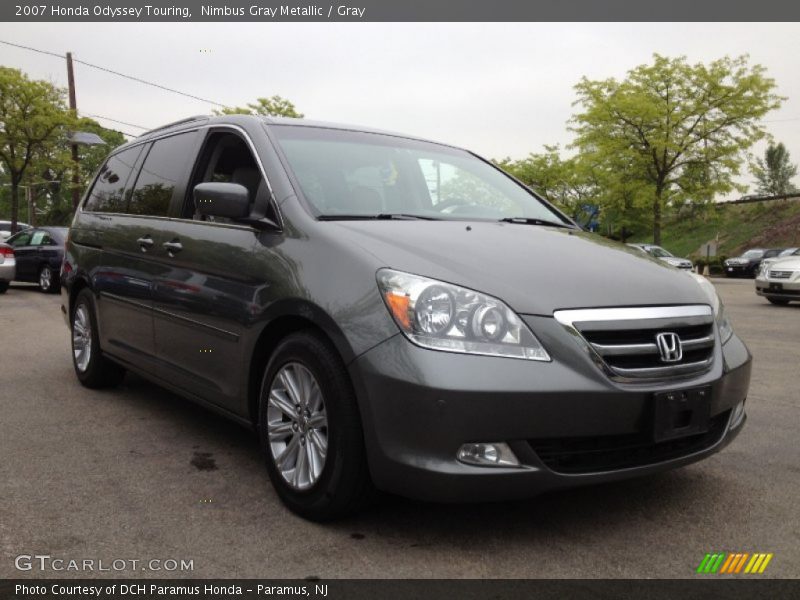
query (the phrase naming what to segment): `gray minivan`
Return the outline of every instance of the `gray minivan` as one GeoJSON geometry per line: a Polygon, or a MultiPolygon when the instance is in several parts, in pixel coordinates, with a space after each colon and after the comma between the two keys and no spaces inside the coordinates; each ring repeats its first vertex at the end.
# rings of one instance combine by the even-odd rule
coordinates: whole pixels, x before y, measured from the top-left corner
{"type": "Polygon", "coordinates": [[[638,476],[691,463],[722,449],[743,428],[751,355],[732,329],[713,286],[701,277],[669,267],[639,251],[582,231],[569,217],[487,161],[463,149],[406,136],[312,121],[244,116],[194,117],[150,132],[113,151],[90,186],[72,222],[62,270],[62,309],[72,331],[72,355],[77,377],[87,387],[113,386],[130,370],[258,431],[272,482],[282,500],[297,513],[315,520],[332,519],[360,508],[379,490],[435,501],[482,501],[525,497],[550,489],[638,476]]]}

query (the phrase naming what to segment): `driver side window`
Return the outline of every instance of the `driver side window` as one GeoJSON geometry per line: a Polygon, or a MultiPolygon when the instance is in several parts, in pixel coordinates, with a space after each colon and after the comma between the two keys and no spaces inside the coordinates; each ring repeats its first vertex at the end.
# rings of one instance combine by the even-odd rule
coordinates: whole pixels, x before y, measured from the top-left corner
{"type": "Polygon", "coordinates": [[[224,217],[203,216],[198,213],[194,202],[193,189],[199,183],[212,182],[237,183],[247,188],[252,212],[276,221],[268,188],[253,154],[244,139],[233,133],[223,132],[216,132],[211,134],[207,140],[198,166],[188,191],[188,197],[184,205],[183,218],[228,223],[235,221],[224,217]]]}

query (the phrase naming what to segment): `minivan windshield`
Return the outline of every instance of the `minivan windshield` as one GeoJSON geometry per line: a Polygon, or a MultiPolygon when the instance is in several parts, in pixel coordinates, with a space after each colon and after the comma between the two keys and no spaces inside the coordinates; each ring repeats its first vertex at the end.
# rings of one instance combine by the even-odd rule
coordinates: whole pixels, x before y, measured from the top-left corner
{"type": "Polygon", "coordinates": [[[432,143],[389,135],[306,126],[274,125],[270,128],[275,134],[306,199],[312,204],[319,217],[329,219],[390,218],[394,216],[404,218],[474,220],[503,220],[516,219],[529,224],[543,224],[572,225],[522,186],[498,170],[466,151],[432,143]]]}

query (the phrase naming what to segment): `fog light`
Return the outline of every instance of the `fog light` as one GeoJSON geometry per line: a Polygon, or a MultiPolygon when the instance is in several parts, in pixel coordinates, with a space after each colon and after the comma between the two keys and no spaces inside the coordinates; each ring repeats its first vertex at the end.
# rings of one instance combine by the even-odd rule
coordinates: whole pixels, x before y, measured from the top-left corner
{"type": "Polygon", "coordinates": [[[744,412],[745,401],[743,400],[734,407],[730,422],[730,429],[734,429],[740,425],[744,419],[745,411],[744,412]]]}
{"type": "Polygon", "coordinates": [[[499,443],[474,443],[464,444],[459,450],[457,454],[457,459],[461,462],[468,464],[480,466],[509,467],[516,467],[520,466],[519,461],[513,452],[507,444],[501,442],[499,443]]]}

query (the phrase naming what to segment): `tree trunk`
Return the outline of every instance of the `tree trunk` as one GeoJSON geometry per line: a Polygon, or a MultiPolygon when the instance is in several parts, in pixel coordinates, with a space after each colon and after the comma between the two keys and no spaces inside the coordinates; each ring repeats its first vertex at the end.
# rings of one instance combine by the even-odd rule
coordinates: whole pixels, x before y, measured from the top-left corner
{"type": "Polygon", "coordinates": [[[653,206],[653,244],[661,246],[661,241],[662,210],[662,198],[663,190],[660,184],[656,188],[653,206]]]}

